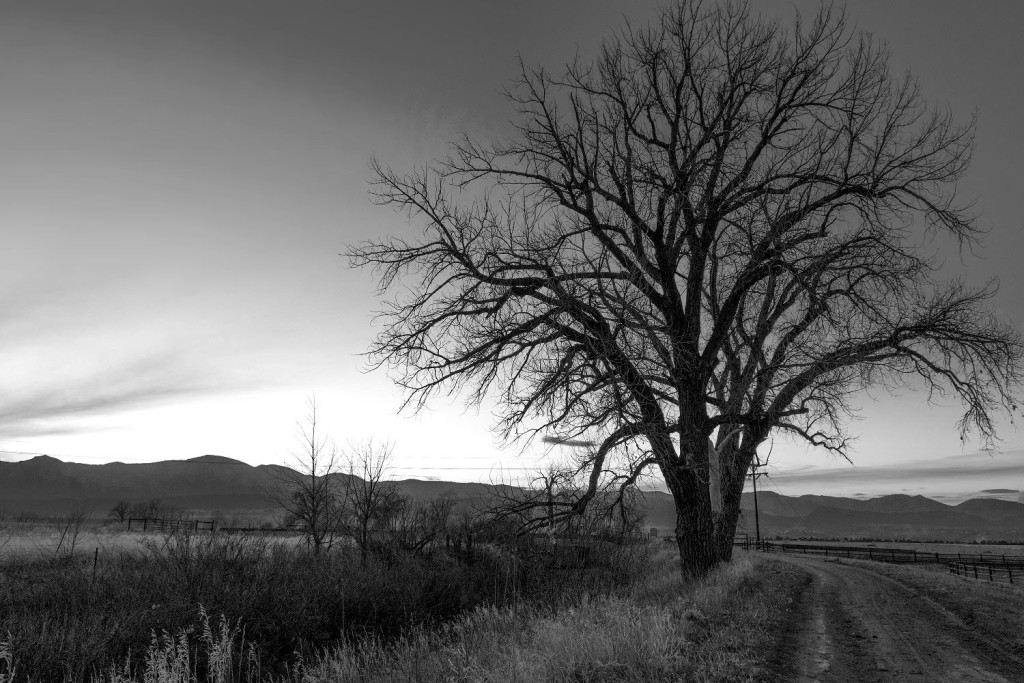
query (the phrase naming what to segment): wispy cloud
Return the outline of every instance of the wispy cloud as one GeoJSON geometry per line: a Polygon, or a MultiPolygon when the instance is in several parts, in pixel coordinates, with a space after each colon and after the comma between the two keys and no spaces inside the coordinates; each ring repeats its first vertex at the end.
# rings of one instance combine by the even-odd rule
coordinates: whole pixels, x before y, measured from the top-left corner
{"type": "Polygon", "coordinates": [[[34,387],[23,384],[14,391],[0,392],[0,438],[13,439],[44,435],[73,434],[88,428],[92,432],[98,427],[83,423],[88,418],[137,409],[172,400],[216,393],[239,388],[237,381],[203,367],[183,351],[164,350],[141,357],[125,359],[108,359],[74,376],[59,380],[46,378],[34,387]]]}
{"type": "Polygon", "coordinates": [[[987,495],[1013,499],[1021,492],[1017,489],[1003,488],[996,485],[1004,482],[1024,481],[1024,451],[1010,451],[1002,453],[973,453],[929,460],[859,467],[852,466],[827,468],[810,466],[784,471],[769,473],[769,484],[781,493],[792,495],[819,493],[834,495],[849,495],[854,491],[859,495],[877,496],[893,493],[919,494],[934,498],[959,499],[980,495],[987,495]]]}
{"type": "Polygon", "coordinates": [[[597,445],[595,441],[587,440],[566,438],[562,438],[554,436],[545,436],[541,439],[543,443],[558,445],[576,448],[593,448],[597,445]]]}

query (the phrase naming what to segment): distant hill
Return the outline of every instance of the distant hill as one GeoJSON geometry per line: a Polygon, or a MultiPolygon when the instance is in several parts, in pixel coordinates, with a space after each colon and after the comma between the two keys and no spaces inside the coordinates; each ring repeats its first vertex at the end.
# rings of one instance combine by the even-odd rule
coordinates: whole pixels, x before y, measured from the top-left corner
{"type": "MultiPolygon", "coordinates": [[[[279,510],[269,496],[278,487],[287,468],[276,465],[255,466],[223,456],[205,455],[187,460],[129,464],[120,462],[98,465],[67,463],[45,455],[20,462],[0,462],[0,508],[10,513],[60,514],[77,509],[104,516],[120,499],[139,502],[156,499],[184,511],[274,514],[279,510]]],[[[769,491],[757,494],[762,536],[800,538],[863,538],[972,541],[986,539],[1024,542],[1024,503],[993,499],[974,499],[952,506],[921,496],[892,495],[866,500],[813,495],[790,497],[769,491]]],[[[490,489],[486,484],[412,480],[397,481],[401,490],[414,499],[429,500],[447,492],[466,502],[485,499],[490,489]]],[[[661,492],[644,492],[645,525],[669,534],[675,526],[675,512],[671,495],[661,492]]],[[[745,492],[742,499],[740,530],[753,534],[755,525],[753,495],[745,492]]]]}
{"type": "Polygon", "coordinates": [[[110,463],[100,465],[69,463],[47,456],[40,456],[21,462],[0,462],[0,507],[12,513],[23,512],[54,514],[77,510],[105,513],[120,499],[136,502],[158,499],[175,508],[223,511],[267,509],[274,507],[266,496],[278,483],[274,466],[253,467],[243,462],[220,456],[207,455],[189,460],[148,463],[110,463]]]}
{"type": "MultiPolygon", "coordinates": [[[[862,538],[971,541],[980,540],[1000,540],[1024,542],[1024,504],[996,499],[972,499],[956,505],[949,505],[921,496],[891,495],[863,500],[817,496],[786,497],[772,492],[760,492],[757,498],[762,536],[774,536],[818,538],[862,538]]],[[[743,497],[741,526],[749,533],[755,528],[753,494],[745,493],[743,497]]]]}
{"type": "Polygon", "coordinates": [[[204,455],[186,460],[186,462],[213,464],[244,465],[248,465],[241,461],[223,456],[215,455],[204,455]]]}
{"type": "MultiPolygon", "coordinates": [[[[758,493],[758,508],[762,537],[817,538],[860,538],[973,541],[978,540],[1000,540],[1024,542],[1024,504],[996,499],[972,499],[957,505],[949,505],[921,496],[892,495],[864,500],[812,495],[789,497],[771,491],[758,493]]],[[[675,525],[675,513],[671,497],[667,493],[649,492],[645,494],[648,526],[655,527],[664,533],[670,533],[675,525]]],[[[739,531],[752,535],[756,532],[753,493],[743,493],[739,531]]]]}

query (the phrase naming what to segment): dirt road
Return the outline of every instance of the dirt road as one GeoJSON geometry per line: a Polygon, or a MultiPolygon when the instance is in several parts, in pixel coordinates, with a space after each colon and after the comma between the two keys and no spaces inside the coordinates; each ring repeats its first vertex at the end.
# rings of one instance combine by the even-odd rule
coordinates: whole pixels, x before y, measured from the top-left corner
{"type": "Polygon", "coordinates": [[[803,595],[799,611],[801,625],[791,635],[793,654],[784,678],[796,681],[942,681],[958,682],[979,681],[1024,681],[1024,659],[1013,642],[1020,634],[1005,634],[1004,641],[990,633],[982,634],[949,609],[918,590],[868,567],[799,557],[777,555],[772,558],[797,564],[811,574],[813,580],[803,595]]]}

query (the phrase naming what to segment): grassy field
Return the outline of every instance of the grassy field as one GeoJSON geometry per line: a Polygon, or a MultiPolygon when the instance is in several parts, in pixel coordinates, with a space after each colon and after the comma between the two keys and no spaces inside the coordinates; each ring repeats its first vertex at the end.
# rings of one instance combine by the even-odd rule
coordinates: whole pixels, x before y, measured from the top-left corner
{"type": "MultiPolygon", "coordinates": [[[[126,552],[145,552],[147,545],[162,542],[166,534],[158,532],[127,531],[127,524],[109,520],[99,520],[85,519],[77,529],[66,520],[54,519],[34,519],[25,521],[7,521],[0,524],[0,561],[33,559],[38,560],[67,555],[99,554],[101,558],[108,558],[126,552]]],[[[301,535],[297,532],[293,534],[275,534],[269,537],[275,542],[294,545],[301,542],[301,535]]]]}
{"type": "Polygon", "coordinates": [[[313,558],[303,546],[253,534],[128,535],[112,527],[81,530],[75,553],[55,552],[54,530],[42,524],[33,531],[21,527],[17,547],[9,543],[0,566],[0,635],[0,681],[192,682],[450,680],[480,681],[591,680],[771,680],[773,641],[806,577],[769,558],[738,553],[737,560],[700,584],[682,584],[673,550],[656,544],[601,547],[583,559],[550,555],[548,549],[491,547],[470,557],[457,557],[440,550],[424,558],[382,554],[362,565],[356,553],[346,550],[313,558]]]}
{"type": "Polygon", "coordinates": [[[87,549],[92,553],[97,547],[102,552],[124,550],[138,547],[138,538],[133,534],[126,534],[122,525],[87,522],[71,534],[75,537],[71,539],[64,524],[56,520],[32,520],[23,522],[6,522],[0,526],[0,561],[15,558],[40,558],[57,555],[66,550],[83,551],[87,549]]]}
{"type": "Polygon", "coordinates": [[[1024,545],[1020,544],[945,543],[898,541],[823,541],[816,540],[800,541],[779,541],[779,543],[805,543],[815,545],[844,546],[882,548],[894,548],[915,550],[920,553],[938,552],[942,554],[953,553],[962,553],[966,555],[1024,556],[1024,545]]]}
{"type": "MultiPolygon", "coordinates": [[[[314,558],[297,539],[254,534],[128,534],[112,524],[79,529],[75,553],[58,552],[64,529],[40,524],[18,526],[0,560],[0,635],[0,681],[85,681],[100,683],[325,683],[329,681],[775,681],[784,662],[784,635],[793,625],[799,596],[810,578],[798,568],[767,555],[737,551],[734,561],[699,583],[681,582],[675,550],[659,542],[622,546],[606,544],[584,558],[551,554],[549,548],[488,546],[471,557],[457,557],[440,549],[424,557],[378,554],[364,565],[350,548],[314,558]]],[[[984,631],[1022,633],[1014,646],[1024,650],[1024,588],[978,583],[921,568],[871,563],[872,568],[899,580],[984,631]]],[[[968,545],[970,552],[997,552],[1008,547],[968,545]]],[[[935,544],[936,551],[948,552],[956,546],[935,544]]]]}

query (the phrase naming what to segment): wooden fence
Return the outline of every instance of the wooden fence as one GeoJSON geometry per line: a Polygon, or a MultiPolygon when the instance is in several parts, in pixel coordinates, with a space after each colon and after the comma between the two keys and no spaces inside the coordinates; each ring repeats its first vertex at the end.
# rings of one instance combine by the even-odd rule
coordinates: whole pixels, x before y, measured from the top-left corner
{"type": "Polygon", "coordinates": [[[1000,583],[1019,584],[1024,583],[1024,568],[1012,564],[1000,565],[989,563],[978,563],[970,562],[966,563],[953,562],[949,564],[949,573],[973,579],[1000,583]]]}
{"type": "Polygon", "coordinates": [[[966,553],[962,552],[952,553],[931,552],[905,548],[885,548],[861,546],[799,544],[765,541],[757,542],[740,537],[735,540],[737,546],[759,551],[869,560],[900,564],[946,564],[951,574],[973,579],[1001,583],[1024,584],[1024,556],[1000,554],[966,553]]]}
{"type": "Polygon", "coordinates": [[[185,531],[213,531],[215,527],[215,520],[163,519],[162,518],[128,518],[128,530],[162,532],[185,531]]]}
{"type": "Polygon", "coordinates": [[[784,543],[769,541],[756,542],[748,539],[737,539],[737,545],[748,549],[795,554],[814,555],[872,560],[900,564],[948,564],[953,563],[1004,566],[1009,566],[1024,576],[1024,556],[1002,554],[957,552],[953,553],[934,552],[907,548],[888,548],[842,545],[820,545],[797,543],[784,543]]]}

